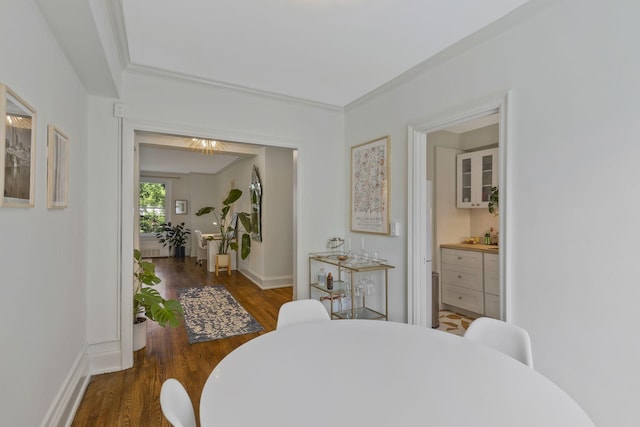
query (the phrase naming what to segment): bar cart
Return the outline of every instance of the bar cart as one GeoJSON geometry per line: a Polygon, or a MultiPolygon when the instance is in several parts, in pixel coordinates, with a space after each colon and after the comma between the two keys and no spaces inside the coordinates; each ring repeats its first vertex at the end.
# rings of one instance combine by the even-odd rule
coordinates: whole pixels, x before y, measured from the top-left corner
{"type": "MultiPolygon", "coordinates": [[[[313,253],[309,254],[309,273],[310,297],[315,289],[321,300],[330,300],[330,314],[332,319],[381,319],[388,320],[388,271],[396,267],[387,264],[385,260],[342,252],[335,251],[331,252],[313,253]],[[369,293],[367,289],[363,289],[357,280],[362,273],[379,274],[384,274],[384,290],[383,295],[384,303],[375,309],[368,305],[366,297],[369,293]],[[319,282],[317,274],[320,268],[324,268],[337,275],[333,283],[333,289],[328,289],[326,282],[319,282]],[[347,308],[340,306],[336,311],[334,301],[350,297],[351,301],[347,308]],[[361,304],[356,304],[356,298],[361,299],[361,304]]],[[[372,280],[370,285],[374,286],[372,280]]]]}

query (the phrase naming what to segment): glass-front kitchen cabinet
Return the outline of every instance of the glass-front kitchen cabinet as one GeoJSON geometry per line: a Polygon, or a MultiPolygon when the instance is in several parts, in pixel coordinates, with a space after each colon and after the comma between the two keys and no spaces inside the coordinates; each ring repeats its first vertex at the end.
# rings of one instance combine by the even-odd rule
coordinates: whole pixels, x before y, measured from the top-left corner
{"type": "Polygon", "coordinates": [[[492,187],[497,187],[499,182],[498,171],[498,162],[499,156],[498,148],[493,149],[457,154],[457,208],[487,208],[492,187]]]}
{"type": "Polygon", "coordinates": [[[388,270],[396,267],[386,264],[385,260],[378,259],[336,251],[337,252],[313,253],[309,254],[309,273],[310,297],[329,303],[331,319],[381,319],[388,320],[388,270]],[[332,284],[328,286],[328,281],[326,277],[330,272],[333,278],[332,284]]]}

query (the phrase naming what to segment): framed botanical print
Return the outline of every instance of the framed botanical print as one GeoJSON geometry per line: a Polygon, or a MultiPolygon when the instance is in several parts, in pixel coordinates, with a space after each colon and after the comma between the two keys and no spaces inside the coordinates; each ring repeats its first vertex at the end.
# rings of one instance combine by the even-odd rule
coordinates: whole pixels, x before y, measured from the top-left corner
{"type": "Polygon", "coordinates": [[[351,231],[376,234],[389,234],[389,135],[381,138],[352,147],[351,152],[351,231]]]}
{"type": "Polygon", "coordinates": [[[36,111],[6,85],[0,83],[0,116],[4,118],[0,124],[0,165],[2,165],[2,172],[0,176],[0,188],[2,192],[0,199],[0,207],[34,207],[36,136],[36,111]]]}
{"type": "Polygon", "coordinates": [[[47,181],[48,199],[48,208],[66,208],[68,204],[69,166],[69,141],[66,135],[56,127],[50,124],[48,127],[48,177],[47,181]]]}

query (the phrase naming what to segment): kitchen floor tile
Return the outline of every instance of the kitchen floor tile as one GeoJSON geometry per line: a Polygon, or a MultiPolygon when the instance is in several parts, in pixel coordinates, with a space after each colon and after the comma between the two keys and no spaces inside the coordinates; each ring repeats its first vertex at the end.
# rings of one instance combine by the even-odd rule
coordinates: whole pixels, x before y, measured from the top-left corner
{"type": "Polygon", "coordinates": [[[465,316],[451,311],[445,310],[441,310],[439,313],[440,326],[436,329],[462,336],[470,324],[474,319],[465,316]]]}

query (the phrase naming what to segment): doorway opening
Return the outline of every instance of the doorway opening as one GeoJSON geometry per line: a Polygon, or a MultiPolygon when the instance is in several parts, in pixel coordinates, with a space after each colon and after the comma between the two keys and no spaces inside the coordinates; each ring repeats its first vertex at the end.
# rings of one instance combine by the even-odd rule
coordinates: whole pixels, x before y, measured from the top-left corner
{"type": "MultiPolygon", "coordinates": [[[[133,365],[132,338],[132,273],[131,256],[134,247],[139,247],[139,215],[132,215],[137,209],[140,169],[139,157],[140,151],[136,139],[138,134],[147,133],[178,136],[185,135],[201,138],[218,138],[215,130],[188,130],[168,127],[162,124],[150,124],[120,119],[119,170],[119,192],[121,196],[118,208],[118,226],[120,230],[118,244],[120,291],[120,353],[122,370],[133,365]]],[[[297,218],[300,207],[300,199],[297,195],[300,170],[298,163],[300,155],[300,148],[270,137],[253,136],[250,141],[245,135],[225,132],[223,141],[232,141],[236,147],[234,151],[250,163],[247,174],[241,173],[242,178],[229,178],[225,185],[240,186],[249,194],[249,187],[254,157],[258,166],[262,166],[278,157],[272,154],[277,151],[288,153],[288,165],[290,172],[288,188],[283,188],[289,200],[291,220],[287,225],[289,232],[287,237],[291,252],[292,271],[288,283],[293,285],[293,298],[296,299],[298,265],[300,261],[298,256],[299,222],[297,218]],[[246,186],[242,183],[246,177],[248,182],[246,186]]],[[[258,251],[258,247],[268,243],[264,240],[266,232],[281,233],[275,225],[269,229],[263,226],[263,244],[252,244],[251,255],[246,261],[253,262],[258,251]]],[[[176,197],[172,197],[169,207],[170,213],[182,222],[182,207],[179,213],[172,211],[176,197]]],[[[273,285],[275,280],[285,280],[283,274],[281,278],[270,270],[265,274],[271,274],[272,281],[268,285],[272,287],[284,286],[283,284],[273,285]]],[[[277,184],[267,186],[267,181],[263,190],[275,199],[277,184]]],[[[175,152],[184,150],[184,146],[171,148],[172,143],[159,143],[175,152]]],[[[186,213],[194,213],[199,206],[186,203],[186,213]]],[[[215,204],[216,200],[204,198],[201,202],[207,205],[215,204]]],[[[180,196],[180,202],[184,202],[188,198],[180,196]]],[[[172,185],[175,196],[178,186],[172,185]]],[[[267,179],[275,180],[275,173],[267,179]]],[[[273,203],[278,203],[282,200],[276,198],[273,203]]],[[[272,168],[279,171],[283,168],[272,168]]],[[[274,265],[269,263],[270,269],[274,265]]],[[[267,210],[263,209],[266,216],[267,210]]],[[[210,217],[207,221],[211,223],[210,217]]]]}
{"type": "MultiPolygon", "coordinates": [[[[443,276],[439,277],[437,294],[433,292],[432,272],[442,273],[441,244],[462,242],[485,228],[490,232],[491,224],[495,221],[494,233],[497,238],[495,247],[498,290],[486,300],[494,304],[495,316],[507,321],[510,317],[510,299],[508,257],[509,238],[508,229],[508,169],[509,117],[508,110],[510,94],[506,94],[465,106],[409,127],[409,158],[408,197],[409,201],[408,242],[408,323],[432,328],[437,321],[436,311],[443,307],[443,300],[452,303],[451,296],[464,298],[464,294],[452,294],[451,290],[466,291],[449,287],[442,288],[443,276]],[[500,189],[499,214],[496,218],[488,215],[486,202],[481,206],[459,207],[458,199],[457,153],[477,150],[495,150],[499,178],[484,190],[490,190],[494,186],[500,189]],[[465,141],[452,130],[472,136],[475,143],[465,141]],[[434,185],[433,197],[428,196],[432,180],[434,185]],[[433,301],[433,295],[438,295],[438,301],[433,301]],[[483,140],[480,135],[488,137],[483,140]]],[[[463,313],[478,316],[485,315],[485,301],[483,267],[483,259],[476,259],[480,269],[474,273],[481,275],[475,285],[477,289],[470,296],[476,298],[476,306],[467,306],[463,313]]],[[[444,308],[455,308],[454,304],[445,304],[444,308]]]]}

